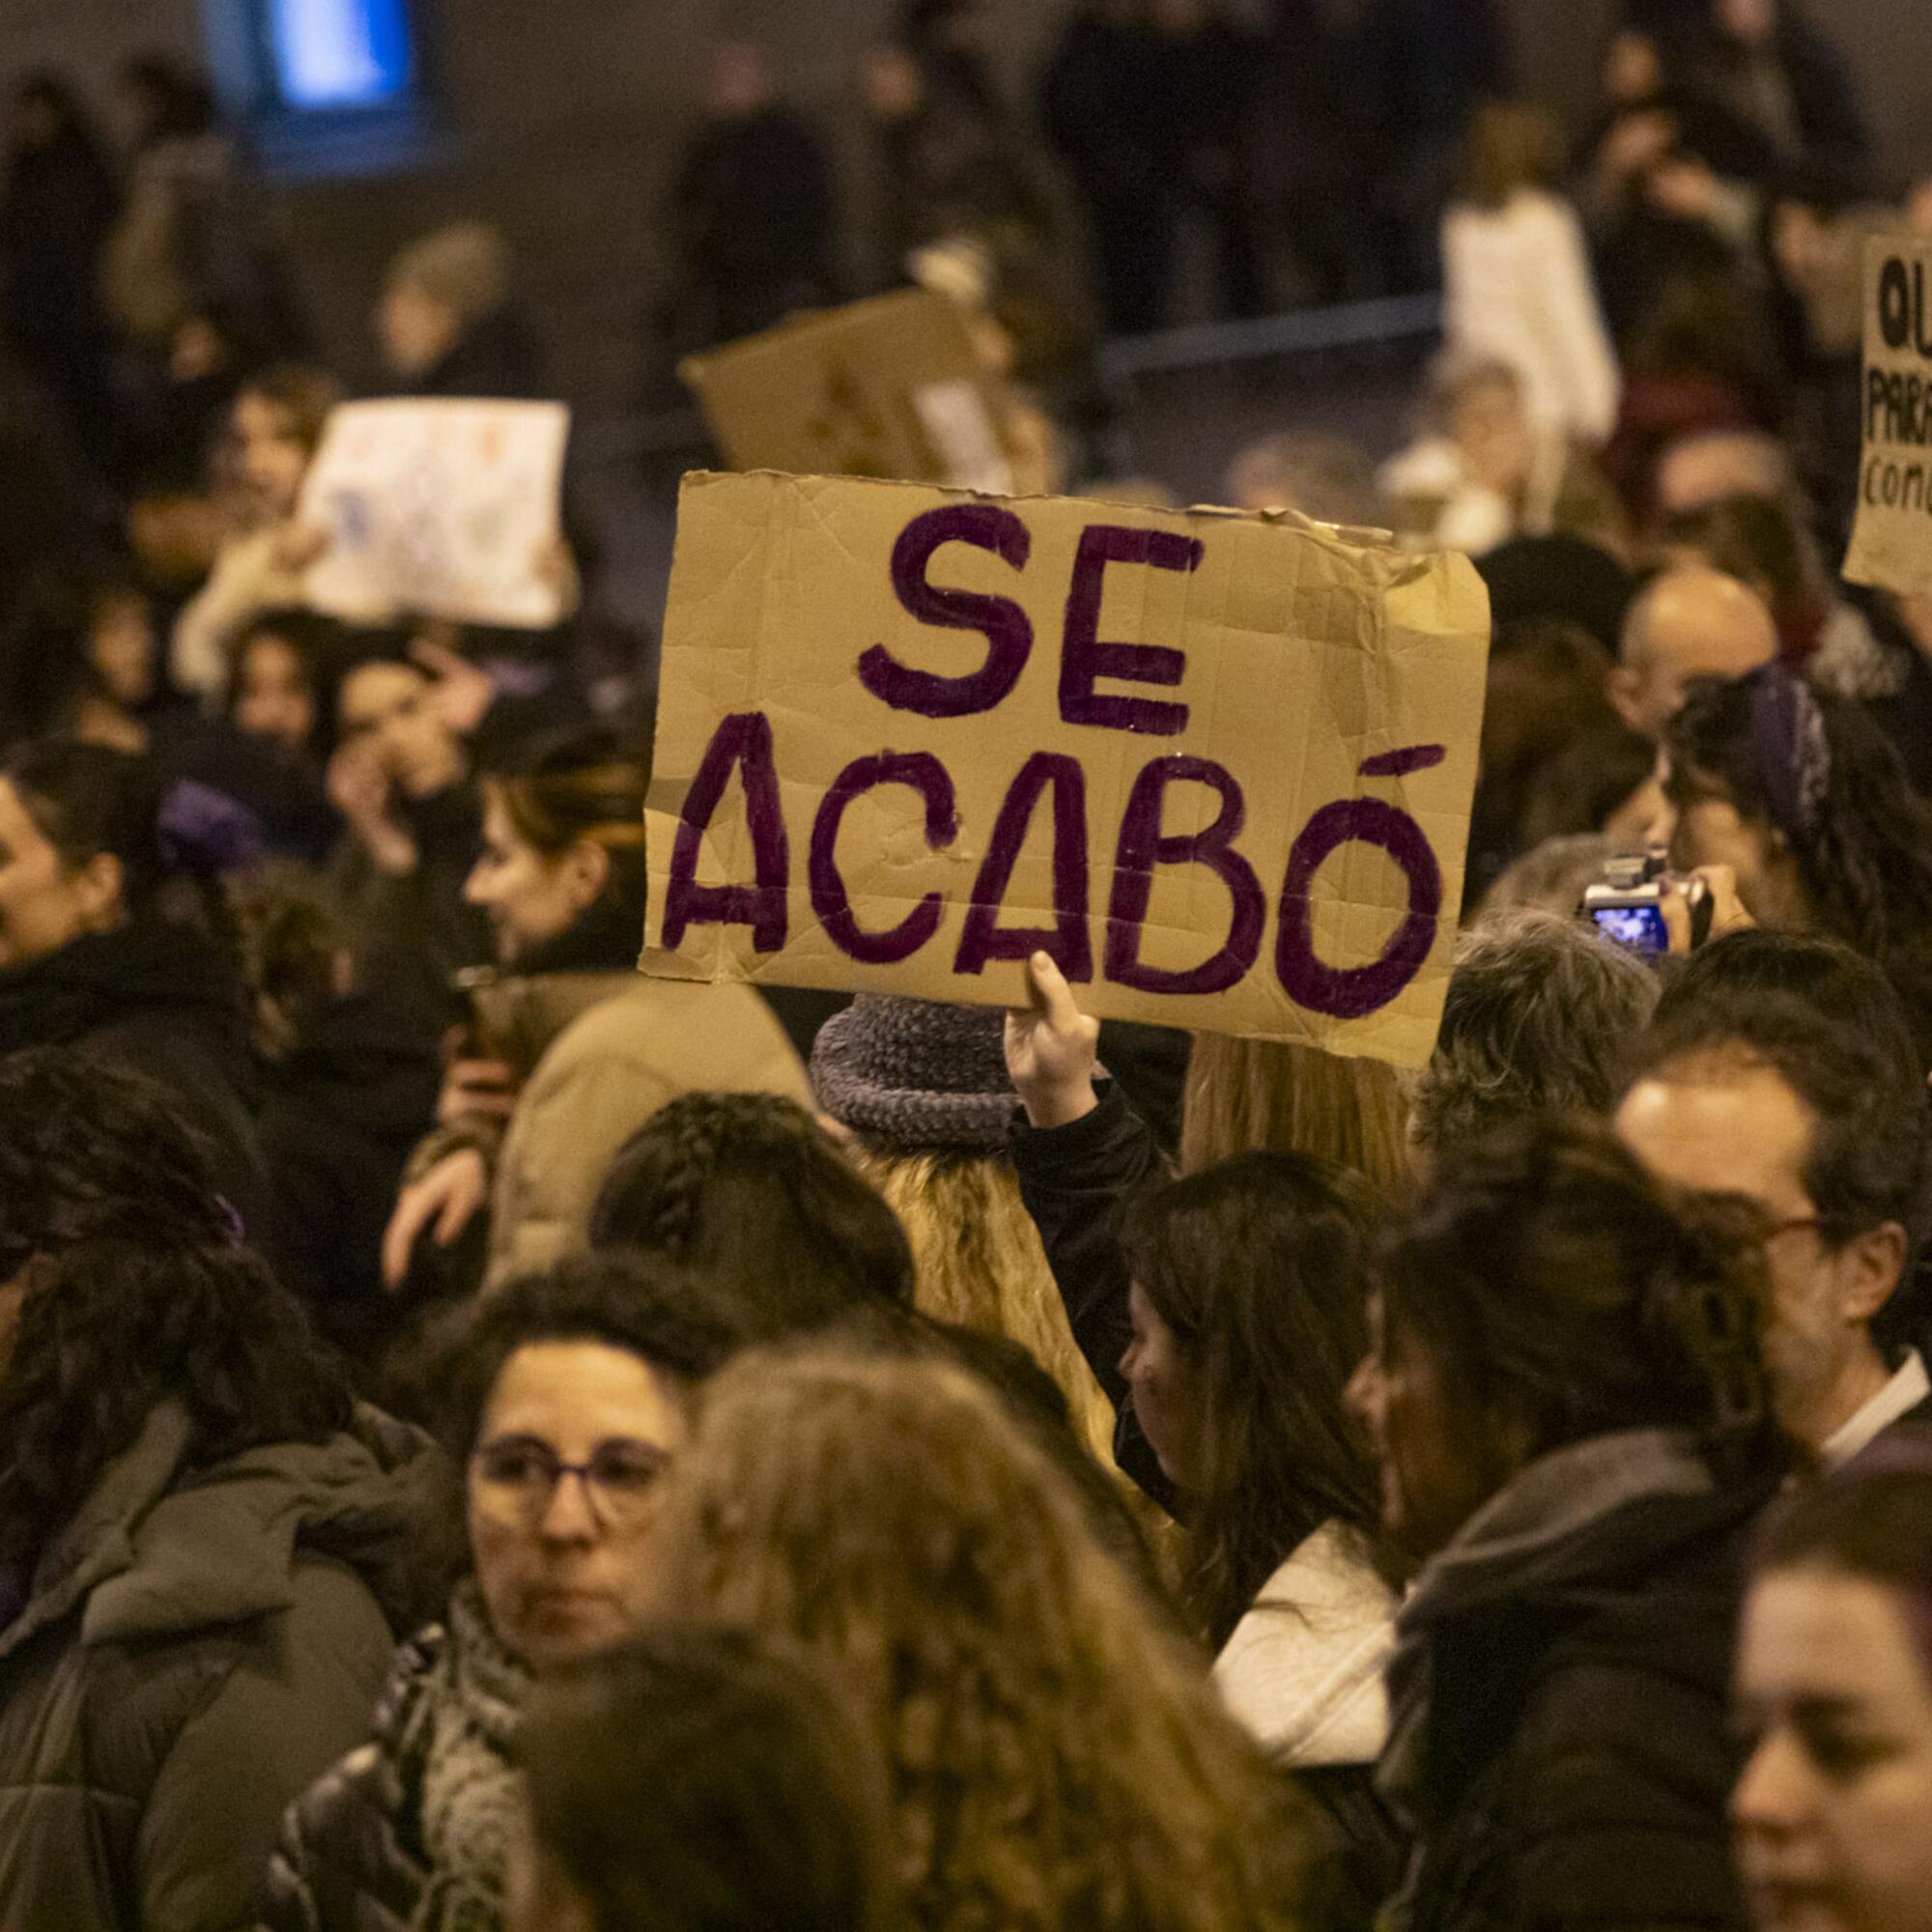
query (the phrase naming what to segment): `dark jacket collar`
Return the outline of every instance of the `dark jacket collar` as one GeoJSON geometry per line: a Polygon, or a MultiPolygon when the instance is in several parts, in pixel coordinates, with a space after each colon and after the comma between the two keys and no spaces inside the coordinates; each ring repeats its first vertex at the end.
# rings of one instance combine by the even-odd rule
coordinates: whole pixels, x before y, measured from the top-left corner
{"type": "Polygon", "coordinates": [[[42,1555],[24,1609],[0,1635],[0,1658],[78,1608],[81,1643],[90,1645],[182,1634],[286,1607],[293,1600],[290,1573],[298,1548],[337,1558],[361,1574],[399,1634],[433,1612],[438,1525],[451,1521],[456,1493],[446,1459],[417,1431],[363,1406],[349,1429],[322,1443],[269,1443],[204,1470],[190,1467],[191,1427],[186,1411],[171,1401],[153,1410],[135,1442],[107,1467],[90,1496],[42,1555]]]}

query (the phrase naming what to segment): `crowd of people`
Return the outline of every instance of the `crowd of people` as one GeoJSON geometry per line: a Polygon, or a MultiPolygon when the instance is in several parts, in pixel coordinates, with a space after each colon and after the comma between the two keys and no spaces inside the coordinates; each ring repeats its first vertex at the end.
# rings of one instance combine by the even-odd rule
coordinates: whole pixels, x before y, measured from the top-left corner
{"type": "MultiPolygon", "coordinates": [[[[1098,0],[1076,10],[1044,85],[1041,126],[1088,209],[1109,326],[1152,327],[1169,303],[1178,223],[1206,221],[1231,308],[1254,306],[1269,223],[1339,289],[1357,246],[1440,245],[1448,340],[1417,442],[1378,473],[1364,448],[1259,423],[1228,497],[1475,555],[1495,625],[1462,929],[1426,1067],[1094,1019],[1046,953],[1014,1011],[642,977],[652,675],[600,618],[598,545],[564,502],[564,540],[533,561],[571,616],[541,634],[423,617],[354,626],[310,608],[303,485],[337,401],[206,87],[161,60],[124,76],[131,153],[111,156],[58,79],[21,86],[0,214],[6,373],[0,533],[0,1923],[13,1932],[1177,1932],[1657,1928],[1924,1932],[1932,1917],[1932,605],[1837,582],[1858,442],[1858,242],[1880,223],[1932,225],[1932,193],[1883,181],[1837,57],[1783,0],[1636,6],[1607,53],[1605,113],[1576,144],[1509,92],[1508,53],[1481,0],[1377,0],[1346,44],[1321,8],[1282,5],[1268,38],[1205,5],[1098,0]],[[1659,853],[1658,950],[1629,951],[1583,912],[1609,860],[1659,853]],[[1323,225],[1354,99],[1375,108],[1373,219],[1323,225]]],[[[899,186],[894,261],[967,238],[980,249],[975,321],[1000,321],[1062,484],[1113,490],[1033,356],[1024,231],[1040,183],[965,0],[910,5],[867,79],[899,186]]],[[[756,48],[730,44],[669,218],[696,276],[680,328],[711,340],[839,293],[833,175],[756,48]]],[[[371,293],[388,394],[541,397],[543,347],[501,236],[473,221],[423,237],[371,293]]]]}

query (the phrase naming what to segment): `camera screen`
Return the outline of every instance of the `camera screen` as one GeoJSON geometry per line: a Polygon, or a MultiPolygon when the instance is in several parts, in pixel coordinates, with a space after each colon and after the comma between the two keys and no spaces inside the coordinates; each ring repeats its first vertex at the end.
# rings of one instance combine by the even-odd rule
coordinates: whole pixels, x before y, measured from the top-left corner
{"type": "Polygon", "coordinates": [[[1622,907],[1600,907],[1592,910],[1590,917],[1600,932],[1611,942],[1634,952],[1648,955],[1662,954],[1668,951],[1668,934],[1661,908],[1655,904],[1622,907]]]}

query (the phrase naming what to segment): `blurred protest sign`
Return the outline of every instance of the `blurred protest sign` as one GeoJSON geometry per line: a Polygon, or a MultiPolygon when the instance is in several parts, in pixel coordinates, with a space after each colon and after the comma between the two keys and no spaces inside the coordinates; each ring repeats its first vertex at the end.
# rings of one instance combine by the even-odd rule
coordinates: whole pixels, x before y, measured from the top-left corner
{"type": "Polygon", "coordinates": [[[1932,591],[1932,243],[1876,235],[1865,244],[1866,294],[1862,444],[1857,523],[1843,575],[1850,581],[1908,594],[1932,591]]]}
{"type": "Polygon", "coordinates": [[[667,620],[654,781],[646,970],[665,976],[890,991],[979,1004],[1021,1004],[1025,956],[1048,950],[1098,1015],[1283,1039],[1415,1065],[1433,1049],[1457,924],[1485,687],[1490,612],[1468,560],[1367,548],[1295,520],[1128,509],[1047,497],[1001,502],[918,486],[832,479],[696,474],[686,478],[667,620]]]}
{"type": "Polygon", "coordinates": [[[306,590],[314,609],[354,620],[379,621],[404,612],[505,627],[549,628],[567,616],[571,574],[563,559],[560,515],[561,480],[571,414],[560,403],[389,400],[347,404],[333,412],[304,487],[298,517],[328,534],[328,546],[307,575],[306,590]]]}
{"type": "Polygon", "coordinates": [[[731,468],[932,482],[1002,495],[1012,488],[1012,471],[1001,430],[1010,404],[1003,384],[983,365],[958,304],[943,296],[916,288],[802,318],[760,335],[684,361],[680,374],[698,398],[715,440],[731,468]]]}

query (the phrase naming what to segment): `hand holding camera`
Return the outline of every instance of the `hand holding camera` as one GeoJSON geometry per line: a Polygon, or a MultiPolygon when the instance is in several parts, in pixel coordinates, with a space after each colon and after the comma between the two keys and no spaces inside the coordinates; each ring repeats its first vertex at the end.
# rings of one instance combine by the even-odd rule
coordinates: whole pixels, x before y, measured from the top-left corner
{"type": "Polygon", "coordinates": [[[1710,939],[1755,924],[1739,896],[1734,869],[1723,865],[1699,867],[1685,875],[1670,872],[1664,853],[1658,851],[1608,862],[1602,880],[1586,889],[1579,912],[1609,941],[1646,957],[1688,954],[1710,939]]]}

